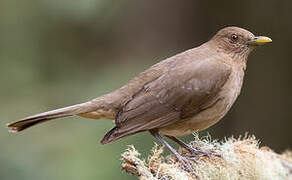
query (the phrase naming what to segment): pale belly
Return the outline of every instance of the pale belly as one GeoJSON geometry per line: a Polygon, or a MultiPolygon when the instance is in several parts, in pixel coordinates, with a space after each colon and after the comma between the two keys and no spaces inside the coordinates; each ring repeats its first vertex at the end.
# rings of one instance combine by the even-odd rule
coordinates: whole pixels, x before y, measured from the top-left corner
{"type": "Polygon", "coordinates": [[[222,101],[218,101],[212,108],[207,109],[203,111],[191,118],[182,120],[173,124],[167,126],[163,128],[159,129],[159,132],[164,135],[175,136],[182,136],[186,135],[203,130],[211,126],[216,123],[227,113],[230,108],[223,100],[222,101]]]}
{"type": "Polygon", "coordinates": [[[181,120],[178,122],[169,125],[159,129],[159,133],[164,135],[175,136],[182,136],[186,135],[203,130],[213,125],[223,118],[230,109],[233,104],[237,98],[241,90],[243,74],[233,74],[230,81],[226,84],[221,92],[220,97],[224,97],[217,101],[216,104],[211,107],[204,110],[192,117],[187,119],[181,120]]]}

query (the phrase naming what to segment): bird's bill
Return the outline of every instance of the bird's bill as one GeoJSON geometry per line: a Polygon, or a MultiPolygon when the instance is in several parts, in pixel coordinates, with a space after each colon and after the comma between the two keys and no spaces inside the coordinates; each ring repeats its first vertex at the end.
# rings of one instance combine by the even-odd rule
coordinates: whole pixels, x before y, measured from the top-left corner
{"type": "Polygon", "coordinates": [[[272,42],[272,39],[268,37],[262,36],[258,36],[256,37],[255,37],[247,43],[250,45],[261,45],[272,42]]]}

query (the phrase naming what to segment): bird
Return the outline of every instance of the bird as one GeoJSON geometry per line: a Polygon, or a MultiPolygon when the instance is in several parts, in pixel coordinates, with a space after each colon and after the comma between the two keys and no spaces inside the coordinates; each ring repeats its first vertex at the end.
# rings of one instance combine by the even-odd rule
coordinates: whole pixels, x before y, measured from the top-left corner
{"type": "Polygon", "coordinates": [[[105,134],[100,144],[106,144],[117,140],[123,137],[135,134],[141,132],[147,131],[159,141],[172,153],[189,168],[190,168],[186,158],[181,155],[171,146],[168,143],[163,136],[175,142],[180,146],[195,154],[205,153],[193,148],[176,137],[183,136],[196,132],[201,131],[213,125],[223,118],[231,108],[241,91],[248,59],[248,55],[258,46],[272,42],[271,38],[263,36],[256,36],[252,33],[242,28],[232,26],[223,28],[216,33],[210,40],[197,47],[190,49],[161,61],[139,74],[125,85],[114,91],[86,102],[63,108],[38,114],[7,124],[8,128],[13,132],[18,132],[38,124],[55,119],[65,117],[77,115],[85,118],[114,120],[115,126],[105,134]]]}

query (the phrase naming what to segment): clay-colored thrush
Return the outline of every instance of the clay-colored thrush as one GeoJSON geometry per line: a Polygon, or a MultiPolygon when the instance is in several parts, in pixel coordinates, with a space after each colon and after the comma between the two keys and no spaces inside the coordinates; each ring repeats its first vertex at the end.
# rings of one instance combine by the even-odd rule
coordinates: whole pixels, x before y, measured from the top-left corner
{"type": "Polygon", "coordinates": [[[164,60],[156,64],[140,74],[123,87],[110,93],[87,102],[51,111],[27,117],[19,121],[8,124],[8,126],[13,132],[17,132],[43,122],[62,117],[77,115],[87,118],[100,119],[108,119],[115,120],[115,127],[108,132],[104,137],[101,142],[103,144],[109,143],[125,136],[144,131],[148,131],[156,138],[160,141],[180,160],[184,162],[186,159],[177,153],[160,135],[161,134],[166,136],[193,153],[199,153],[199,151],[191,148],[174,136],[187,135],[205,129],[219,121],[229,110],[240,93],[242,85],[247,62],[248,55],[256,46],[272,42],[271,38],[260,36],[255,36],[250,32],[244,29],[236,27],[227,27],[220,30],[212,39],[198,47],[186,51],[164,60]]]}

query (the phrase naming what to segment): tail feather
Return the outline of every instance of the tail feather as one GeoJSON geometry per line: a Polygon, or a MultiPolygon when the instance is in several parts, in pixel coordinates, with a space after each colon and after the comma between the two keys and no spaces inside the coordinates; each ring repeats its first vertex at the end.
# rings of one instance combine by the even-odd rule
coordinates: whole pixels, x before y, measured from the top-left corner
{"type": "Polygon", "coordinates": [[[18,121],[12,122],[13,123],[8,123],[7,125],[11,132],[18,132],[23,130],[40,123],[50,120],[63,117],[71,116],[79,114],[88,112],[92,110],[93,110],[92,107],[89,106],[88,103],[81,103],[83,104],[79,104],[63,108],[46,112],[27,117],[18,121]]]}

